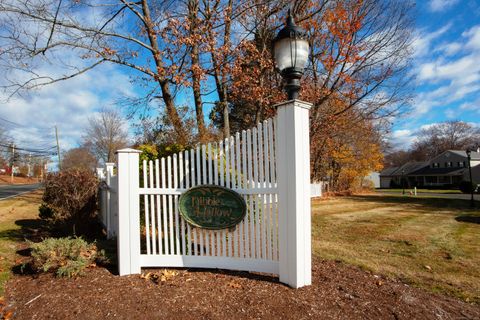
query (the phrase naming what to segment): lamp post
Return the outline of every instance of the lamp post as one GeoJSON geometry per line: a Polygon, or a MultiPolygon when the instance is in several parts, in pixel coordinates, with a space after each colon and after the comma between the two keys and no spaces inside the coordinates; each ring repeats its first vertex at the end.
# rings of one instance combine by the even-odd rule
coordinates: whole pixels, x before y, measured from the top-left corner
{"type": "Polygon", "coordinates": [[[402,173],[401,182],[403,190],[402,191],[402,195],[405,195],[405,185],[404,181],[405,183],[404,178],[405,171],[406,170],[402,169],[402,173]]]}
{"type": "Polygon", "coordinates": [[[277,162],[276,166],[278,191],[278,241],[279,257],[278,269],[280,282],[285,283],[292,287],[297,288],[312,284],[312,269],[310,183],[310,153],[309,124],[309,110],[313,104],[298,100],[298,94],[300,87],[300,80],[303,74],[305,65],[308,61],[309,47],[305,31],[295,25],[293,18],[289,12],[286,25],[278,34],[273,43],[273,54],[277,67],[285,81],[285,89],[288,95],[288,100],[275,105],[277,112],[276,119],[277,129],[275,137],[277,162]]]}
{"type": "Polygon", "coordinates": [[[288,95],[288,100],[293,100],[298,98],[300,87],[300,80],[304,72],[304,69],[308,59],[309,51],[309,45],[306,31],[295,24],[294,20],[289,9],[286,25],[282,30],[280,30],[273,42],[274,57],[277,67],[285,81],[285,89],[288,95]]]}
{"type": "Polygon", "coordinates": [[[471,195],[470,202],[470,206],[472,207],[476,206],[474,204],[474,192],[472,175],[471,166],[471,150],[469,149],[466,150],[468,165],[469,172],[470,190],[471,195]]]}

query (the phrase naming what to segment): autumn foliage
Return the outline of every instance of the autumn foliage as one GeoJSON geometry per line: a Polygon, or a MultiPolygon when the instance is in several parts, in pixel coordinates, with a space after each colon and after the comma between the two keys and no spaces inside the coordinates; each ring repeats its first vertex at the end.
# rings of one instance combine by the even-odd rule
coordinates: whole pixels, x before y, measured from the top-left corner
{"type": "Polygon", "coordinates": [[[101,64],[109,63],[131,69],[134,82],[145,92],[143,97],[130,99],[128,103],[130,112],[143,118],[154,115],[153,130],[143,130],[150,135],[139,140],[143,144],[188,146],[218,137],[226,137],[238,130],[247,128],[275,115],[274,104],[287,99],[282,89],[282,82],[272,58],[272,42],[285,20],[289,8],[296,20],[308,33],[311,50],[302,85],[301,99],[313,103],[311,111],[312,180],[329,180],[335,189],[350,188],[357,183],[358,178],[371,170],[378,170],[381,162],[381,133],[388,129],[389,119],[408,106],[411,91],[409,73],[411,49],[412,1],[344,0],[338,1],[299,0],[295,1],[277,0],[225,0],[145,1],[137,2],[113,1],[106,10],[100,3],[76,0],[73,6],[54,2],[43,5],[21,0],[14,5],[0,3],[0,10],[8,19],[3,20],[12,32],[13,40],[21,22],[38,22],[51,32],[50,40],[29,29],[31,42],[6,44],[8,48],[0,57],[14,66],[16,60],[23,64],[14,70],[24,70],[27,82],[12,84],[13,90],[23,90],[77,76],[101,64]],[[54,61],[56,49],[75,49],[83,63],[73,73],[58,79],[43,77],[36,70],[26,67],[29,59],[44,55],[54,61]],[[98,21],[84,21],[74,18],[82,10],[98,10],[98,21]],[[205,118],[210,109],[211,125],[205,118]],[[159,106],[153,113],[152,106],[159,106]]]}

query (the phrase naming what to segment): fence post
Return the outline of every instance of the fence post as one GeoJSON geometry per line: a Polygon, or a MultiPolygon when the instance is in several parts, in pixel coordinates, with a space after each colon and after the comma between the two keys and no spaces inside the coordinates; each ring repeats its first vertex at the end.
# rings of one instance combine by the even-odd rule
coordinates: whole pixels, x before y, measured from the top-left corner
{"type": "Polygon", "coordinates": [[[310,171],[309,119],[309,110],[312,104],[297,100],[291,100],[286,102],[276,105],[277,111],[276,139],[277,145],[277,164],[279,231],[279,277],[281,282],[295,288],[311,285],[311,226],[310,171]]]}
{"type": "Polygon", "coordinates": [[[140,256],[140,230],[139,197],[138,191],[139,187],[139,157],[140,151],[126,148],[117,151],[118,167],[117,165],[118,187],[118,228],[117,243],[119,275],[138,274],[142,271],[139,262],[140,256]]]}
{"type": "Polygon", "coordinates": [[[112,236],[112,221],[111,190],[112,185],[111,184],[111,177],[113,176],[115,163],[105,163],[106,175],[105,181],[108,187],[106,191],[106,220],[107,238],[111,238],[112,236]]]}
{"type": "Polygon", "coordinates": [[[101,180],[104,180],[105,178],[104,168],[96,168],[96,173],[97,177],[101,180]]]}

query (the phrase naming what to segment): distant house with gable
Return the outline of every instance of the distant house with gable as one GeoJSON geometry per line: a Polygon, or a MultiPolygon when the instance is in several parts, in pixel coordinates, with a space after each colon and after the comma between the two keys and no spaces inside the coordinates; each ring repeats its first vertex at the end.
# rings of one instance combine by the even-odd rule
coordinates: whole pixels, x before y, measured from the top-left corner
{"type": "MultiPolygon", "coordinates": [[[[447,150],[428,161],[422,162],[410,161],[401,166],[388,168],[384,169],[380,174],[380,188],[402,187],[402,180],[405,187],[457,187],[462,180],[469,181],[468,162],[466,152],[461,150],[447,150]]],[[[480,184],[480,149],[476,151],[471,151],[472,178],[474,183],[480,184]]]]}

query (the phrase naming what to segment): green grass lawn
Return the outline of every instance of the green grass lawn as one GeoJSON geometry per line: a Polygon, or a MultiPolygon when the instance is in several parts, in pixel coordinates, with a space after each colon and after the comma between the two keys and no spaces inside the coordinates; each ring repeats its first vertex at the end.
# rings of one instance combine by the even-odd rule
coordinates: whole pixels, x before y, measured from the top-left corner
{"type": "MultiPolygon", "coordinates": [[[[453,189],[417,189],[418,194],[419,193],[432,193],[451,194],[459,194],[463,193],[459,190],[453,189]]],[[[403,189],[399,188],[391,188],[386,189],[376,189],[376,191],[382,191],[399,192],[403,192],[403,189]]],[[[415,189],[413,188],[405,188],[405,192],[412,191],[415,189]]]]}
{"type": "Polygon", "coordinates": [[[32,193],[24,194],[20,196],[0,201],[0,296],[3,295],[5,283],[11,275],[11,270],[14,265],[16,265],[16,252],[20,243],[23,242],[20,221],[30,221],[38,218],[38,210],[41,200],[41,191],[37,191],[32,193]]]}
{"type": "Polygon", "coordinates": [[[325,259],[340,260],[380,274],[401,279],[406,282],[432,291],[445,293],[459,297],[465,300],[480,303],[480,209],[470,210],[468,201],[454,199],[410,198],[394,196],[369,195],[339,198],[328,200],[315,200],[312,204],[313,251],[315,255],[325,259]]]}

